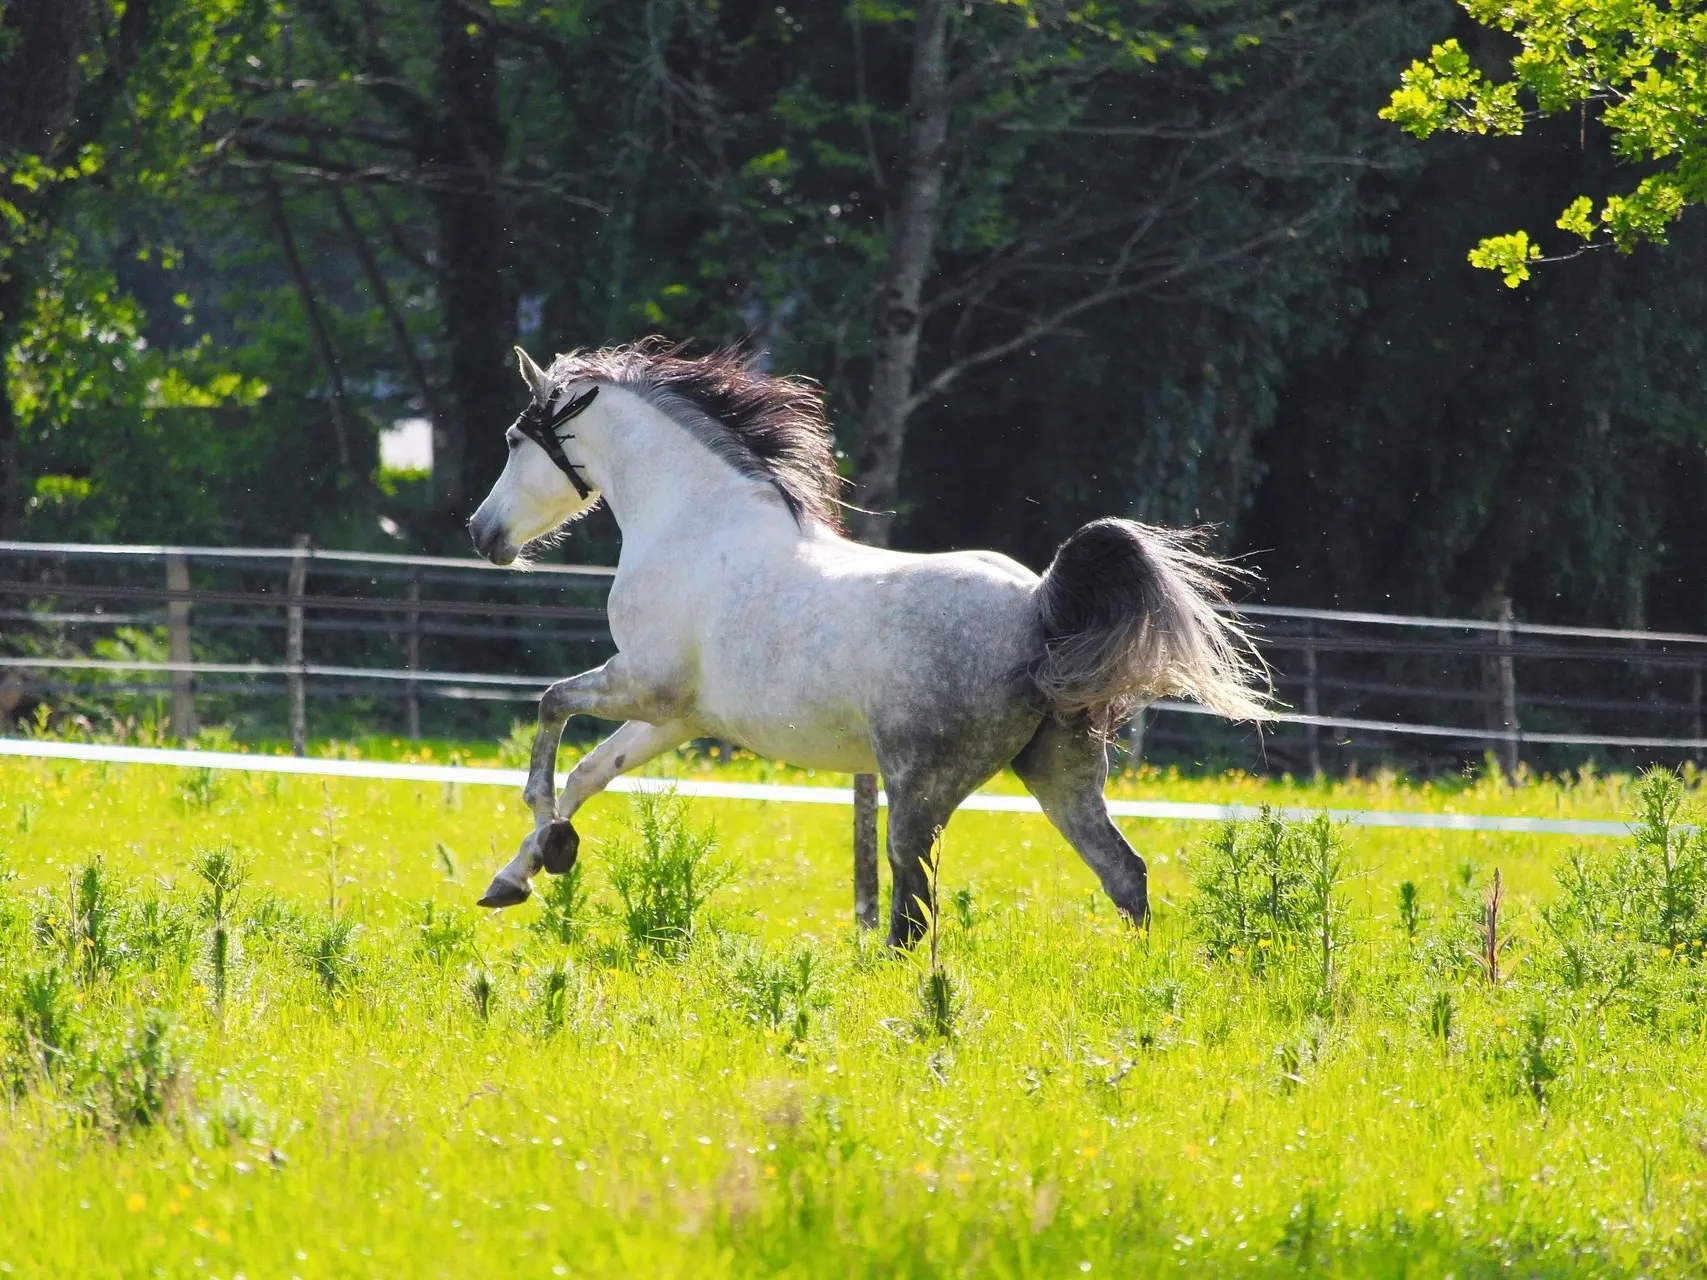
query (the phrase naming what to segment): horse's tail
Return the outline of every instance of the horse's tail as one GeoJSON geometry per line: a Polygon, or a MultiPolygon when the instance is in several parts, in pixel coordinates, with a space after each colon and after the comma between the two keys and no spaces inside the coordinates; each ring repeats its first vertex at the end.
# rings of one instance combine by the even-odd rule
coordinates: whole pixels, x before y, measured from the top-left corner
{"type": "Polygon", "coordinates": [[[1030,675],[1049,710],[1060,716],[1086,715],[1099,732],[1111,732],[1145,702],[1168,695],[1191,697],[1229,718],[1259,720],[1270,718],[1268,669],[1241,624],[1213,606],[1226,603],[1225,580],[1238,571],[1199,550],[1201,531],[1168,530],[1110,517],[1083,526],[1059,547],[1034,596],[1045,639],[1045,652],[1030,665],[1030,675]]]}

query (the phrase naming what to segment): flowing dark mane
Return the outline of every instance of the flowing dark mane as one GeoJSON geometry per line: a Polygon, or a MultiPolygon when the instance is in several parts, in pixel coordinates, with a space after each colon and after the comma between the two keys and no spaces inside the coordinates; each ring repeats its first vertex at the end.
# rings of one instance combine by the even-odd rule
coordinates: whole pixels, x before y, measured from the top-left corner
{"type": "Polygon", "coordinates": [[[832,434],[826,417],[823,389],[806,379],[768,375],[752,368],[747,353],[736,347],[723,348],[701,356],[686,356],[681,345],[653,336],[628,345],[557,356],[548,374],[559,387],[574,378],[591,378],[630,390],[660,409],[739,472],[772,483],[798,522],[808,517],[833,530],[841,529],[838,498],[841,482],[834,463],[832,434]]]}

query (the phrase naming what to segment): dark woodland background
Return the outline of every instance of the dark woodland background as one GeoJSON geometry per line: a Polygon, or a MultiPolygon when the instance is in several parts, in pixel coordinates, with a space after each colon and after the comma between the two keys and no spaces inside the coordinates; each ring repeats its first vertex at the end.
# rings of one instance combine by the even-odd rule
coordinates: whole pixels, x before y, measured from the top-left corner
{"type": "MultiPolygon", "coordinates": [[[[544,0],[5,0],[0,23],[0,341],[8,366],[0,418],[0,521],[6,537],[279,545],[306,531],[321,545],[468,554],[461,524],[498,471],[503,428],[525,402],[510,345],[537,355],[657,332],[707,343],[747,341],[778,369],[819,378],[831,397],[854,502],[896,513],[855,530],[909,548],[998,547],[1039,568],[1063,535],[1098,514],[1217,526],[1220,551],[1248,555],[1268,602],[1485,616],[1508,594],[1520,619],[1707,630],[1707,239],[1692,215],[1663,247],[1551,266],[1520,291],[1465,263],[1480,236],[1550,223],[1572,196],[1624,180],[1593,121],[1560,120],[1515,142],[1411,141],[1376,117],[1405,64],[1451,33],[1491,60],[1505,52],[1445,0],[1063,4],[544,0]],[[433,420],[438,460],[431,478],[378,470],[378,433],[409,416],[433,420]]],[[[616,537],[607,517],[586,524],[559,554],[609,560],[616,537]]]]}

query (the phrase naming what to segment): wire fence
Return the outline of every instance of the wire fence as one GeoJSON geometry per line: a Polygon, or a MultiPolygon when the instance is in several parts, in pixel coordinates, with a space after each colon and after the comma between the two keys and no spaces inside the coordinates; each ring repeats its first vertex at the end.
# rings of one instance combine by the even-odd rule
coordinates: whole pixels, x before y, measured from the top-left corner
{"type": "MultiPolygon", "coordinates": [[[[540,565],[526,571],[496,568],[483,560],[328,551],[305,545],[279,549],[0,542],[0,722],[44,700],[99,719],[154,710],[183,738],[213,719],[274,737],[283,724],[300,744],[312,719],[317,733],[392,732],[420,736],[424,712],[438,731],[488,731],[497,718],[514,718],[552,680],[596,664],[613,651],[603,604],[615,570],[600,566],[540,565]]],[[[1333,772],[1383,759],[1431,770],[1451,769],[1491,751],[1503,769],[1699,760],[1707,749],[1702,703],[1707,636],[1519,622],[1507,607],[1495,619],[1455,619],[1245,604],[1240,611],[1255,626],[1284,710],[1264,729],[1225,724],[1191,703],[1159,702],[1132,724],[1128,745],[1150,758],[1238,765],[1258,771],[1333,772]]]]}

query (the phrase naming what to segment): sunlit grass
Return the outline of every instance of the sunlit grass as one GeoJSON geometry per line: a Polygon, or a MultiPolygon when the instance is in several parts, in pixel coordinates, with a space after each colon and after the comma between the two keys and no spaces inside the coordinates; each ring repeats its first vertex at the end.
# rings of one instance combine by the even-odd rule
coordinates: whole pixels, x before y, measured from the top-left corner
{"type": "MultiPolygon", "coordinates": [[[[1173,1274],[1504,1275],[1699,1274],[1707,1244],[1707,1095],[1700,1010],[1686,1001],[1650,1018],[1562,1007],[1523,959],[1511,984],[1491,990],[1457,954],[1464,910],[1496,866],[1510,889],[1517,955],[1538,945],[1536,910],[1570,841],[1545,837],[1353,830],[1345,837],[1358,872],[1345,887],[1353,934],[1327,998],[1300,964],[1261,979],[1236,964],[1207,961],[1184,925],[1185,861],[1208,834],[1202,824],[1123,822],[1153,865],[1158,916],[1148,937],[1121,926],[1085,868],[1040,817],[961,813],[945,838],[942,892],[970,896],[942,913],[943,959],[965,1001],[948,1040],[918,1031],[920,969],[850,930],[849,815],[839,807],[691,801],[692,821],[714,826],[734,879],[717,892],[680,960],[626,945],[603,851],[628,830],[630,800],[604,796],[581,814],[589,928],[567,945],[533,928],[539,904],[477,917],[469,905],[527,827],[521,798],[505,790],[0,760],[0,849],[18,879],[0,888],[0,999],[9,1015],[24,974],[56,960],[33,921],[66,900],[71,878],[99,854],[133,907],[150,896],[189,907],[207,887],[190,867],[198,851],[229,843],[248,861],[220,1012],[200,919],[187,963],[127,961],[79,986],[73,1011],[86,1051],[123,1061],[146,1009],[166,1010],[184,1071],[158,1124],[115,1128],[97,1105],[35,1082],[0,1115],[0,1269],[39,1275],[706,1275],[1173,1274]],[[333,917],[355,921],[350,980],[332,989],[304,958],[301,936],[333,917]],[[786,970],[803,947],[813,956],[804,1019],[764,1016],[753,976],[786,970]],[[1524,1085],[1524,1026],[1538,1006],[1552,1010],[1545,1099],[1524,1085]],[[1414,944],[1398,929],[1397,885],[1418,884],[1424,923],[1414,944]],[[263,930],[247,914],[265,899],[302,920],[263,930]],[[1430,1006],[1445,991],[1454,1014],[1445,1044],[1431,1031],[1430,1006]],[[424,943],[423,903],[439,930],[424,943]]],[[[1628,805],[1628,779],[1416,787],[1391,778],[1316,785],[1146,775],[1116,783],[1119,794],[1177,799],[1618,817],[1628,805]]],[[[753,761],[662,761],[654,772],[846,784],[753,761]]],[[[337,750],[401,756],[422,747],[379,740],[337,750]]],[[[498,762],[490,747],[458,749],[465,763],[498,762]]]]}

